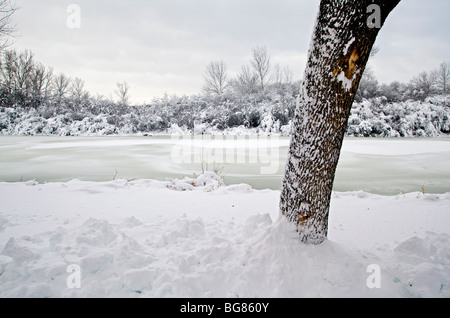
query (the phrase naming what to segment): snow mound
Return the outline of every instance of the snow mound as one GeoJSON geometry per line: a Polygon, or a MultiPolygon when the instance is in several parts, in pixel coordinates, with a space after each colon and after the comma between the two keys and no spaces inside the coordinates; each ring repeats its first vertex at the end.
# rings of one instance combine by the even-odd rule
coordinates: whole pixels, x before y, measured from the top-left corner
{"type": "Polygon", "coordinates": [[[190,178],[186,177],[182,180],[175,179],[168,183],[167,186],[170,189],[180,191],[184,191],[188,190],[191,191],[197,188],[201,188],[206,192],[210,192],[219,188],[225,186],[222,178],[214,172],[209,172],[207,171],[202,173],[202,174],[195,178],[190,178]]]}
{"type": "Polygon", "coordinates": [[[424,238],[415,236],[404,241],[394,248],[395,257],[398,262],[396,268],[400,274],[395,279],[408,287],[408,291],[411,295],[419,297],[439,297],[443,295],[450,297],[450,236],[444,233],[438,234],[429,231],[424,238]]]}
{"type": "MultiPolygon", "coordinates": [[[[30,259],[34,259],[36,256],[28,247],[20,244],[17,241],[14,237],[11,237],[4,248],[2,254],[4,256],[8,256],[16,263],[21,263],[25,261],[30,259]]],[[[26,240],[26,238],[23,239],[26,240]]]]}

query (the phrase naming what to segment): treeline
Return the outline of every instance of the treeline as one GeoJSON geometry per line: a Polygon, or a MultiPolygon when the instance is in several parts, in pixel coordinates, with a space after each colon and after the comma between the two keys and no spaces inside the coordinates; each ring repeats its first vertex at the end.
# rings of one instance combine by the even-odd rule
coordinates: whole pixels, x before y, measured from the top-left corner
{"type": "MultiPolygon", "coordinates": [[[[150,104],[129,106],[129,88],[127,83],[118,83],[115,92],[117,97],[116,101],[100,96],[92,96],[85,88],[83,79],[71,78],[63,74],[54,74],[53,70],[36,61],[30,51],[20,52],[13,50],[5,50],[0,57],[0,110],[3,114],[1,118],[0,129],[3,133],[48,134],[74,134],[104,131],[109,134],[121,133],[162,132],[176,125],[188,131],[205,124],[218,130],[242,126],[246,128],[258,128],[267,112],[282,126],[288,124],[293,115],[300,86],[298,82],[294,82],[287,68],[283,69],[285,76],[274,82],[269,82],[267,74],[261,75],[259,84],[254,74],[249,71],[247,75],[250,82],[245,82],[246,78],[241,78],[241,86],[238,91],[228,89],[231,85],[227,78],[223,83],[222,90],[217,95],[206,91],[199,95],[186,96],[166,95],[153,99],[150,104]],[[49,128],[47,122],[50,118],[53,126],[49,128]]],[[[232,86],[237,89],[236,83],[232,86]]]]}
{"type": "MultiPolygon", "coordinates": [[[[0,107],[10,107],[37,108],[43,105],[59,107],[64,106],[74,110],[87,104],[94,99],[85,88],[85,82],[79,78],[72,78],[62,73],[54,74],[53,69],[45,66],[35,60],[32,52],[28,50],[19,53],[15,50],[5,50],[1,52],[0,61],[0,107]]],[[[119,99],[119,104],[127,104],[129,99],[128,92],[128,87],[126,83],[117,83],[117,88],[115,92],[119,99]]]]}
{"type": "MultiPolygon", "coordinates": [[[[129,86],[125,83],[118,83],[115,91],[116,101],[98,95],[93,96],[86,90],[82,79],[69,77],[63,74],[54,74],[53,70],[36,61],[30,51],[20,52],[8,50],[2,52],[0,58],[0,134],[40,135],[88,135],[174,133],[216,133],[289,134],[291,118],[293,118],[300,87],[300,82],[294,80],[288,67],[272,66],[266,48],[255,48],[249,65],[243,67],[235,78],[229,77],[224,62],[212,62],[205,68],[205,83],[202,94],[187,96],[165,95],[145,105],[129,105],[129,86]]],[[[378,84],[370,69],[363,77],[349,122],[348,135],[357,136],[431,136],[448,134],[449,102],[445,97],[448,92],[448,78],[436,71],[421,74],[406,84],[396,82],[389,84],[378,84]]],[[[448,64],[443,62],[439,69],[448,70],[448,64]]]]}
{"type": "Polygon", "coordinates": [[[223,60],[215,61],[210,62],[206,67],[204,74],[204,80],[203,93],[210,95],[215,95],[220,96],[226,93],[231,93],[239,95],[245,95],[273,93],[273,91],[282,91],[294,85],[299,87],[301,82],[295,82],[293,78],[293,73],[287,64],[283,66],[279,64],[272,65],[270,55],[266,47],[256,47],[252,49],[251,56],[248,65],[243,65],[235,77],[229,77],[228,70],[226,64],[223,60]]]}
{"type": "Polygon", "coordinates": [[[441,95],[445,96],[449,93],[450,83],[450,64],[446,62],[442,62],[437,69],[429,71],[423,71],[412,79],[407,83],[402,83],[398,81],[395,81],[388,84],[379,84],[370,67],[366,69],[361,80],[355,99],[355,101],[360,102],[364,99],[383,98],[388,103],[412,100],[413,101],[424,101],[428,97],[436,95],[441,95]]]}

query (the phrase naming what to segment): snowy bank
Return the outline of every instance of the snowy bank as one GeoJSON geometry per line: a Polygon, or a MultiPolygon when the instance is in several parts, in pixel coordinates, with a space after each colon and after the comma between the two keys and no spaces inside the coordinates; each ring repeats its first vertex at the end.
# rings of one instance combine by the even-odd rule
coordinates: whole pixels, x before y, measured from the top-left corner
{"type": "Polygon", "coordinates": [[[95,182],[73,180],[69,182],[40,184],[33,181],[17,183],[0,183],[0,297],[328,297],[450,297],[450,193],[440,195],[413,193],[388,197],[359,192],[333,193],[328,241],[318,247],[299,243],[294,227],[278,216],[279,191],[255,190],[245,184],[227,186],[214,173],[206,173],[197,177],[165,181],[150,180],[95,182]],[[379,277],[378,286],[371,285],[379,277]]]}
{"type": "MultiPolygon", "coordinates": [[[[220,101],[216,100],[205,101],[202,97],[193,97],[187,98],[174,98],[173,102],[168,104],[164,103],[151,106],[141,106],[131,107],[121,110],[116,107],[105,109],[98,107],[76,111],[61,105],[55,109],[50,106],[42,106],[38,109],[17,107],[13,108],[0,107],[0,135],[43,135],[76,136],[132,135],[167,134],[184,135],[188,134],[237,135],[266,135],[289,136],[297,98],[292,97],[286,99],[279,96],[270,100],[255,101],[227,100],[220,101]]],[[[387,102],[385,98],[366,99],[354,103],[348,123],[347,136],[364,137],[427,137],[446,136],[450,134],[450,110],[448,98],[434,95],[423,102],[410,100],[395,102],[387,102]]]]}

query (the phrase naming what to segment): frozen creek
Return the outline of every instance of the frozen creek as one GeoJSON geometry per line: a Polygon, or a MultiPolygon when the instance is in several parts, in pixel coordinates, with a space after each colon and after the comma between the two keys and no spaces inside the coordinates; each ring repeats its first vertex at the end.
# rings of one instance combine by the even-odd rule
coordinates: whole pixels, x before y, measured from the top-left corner
{"type": "MultiPolygon", "coordinates": [[[[286,160],[289,139],[284,137],[185,136],[156,136],[152,137],[134,136],[88,137],[0,136],[0,181],[13,182],[35,180],[41,183],[77,179],[84,181],[109,181],[122,178],[129,180],[144,179],[166,180],[201,174],[202,170],[220,170],[226,184],[246,183],[257,189],[266,189],[279,190],[286,160]]],[[[423,190],[430,193],[444,193],[450,191],[450,166],[447,161],[450,156],[450,138],[413,138],[409,139],[385,138],[345,138],[334,186],[335,191],[363,191],[376,194],[393,195],[423,190]]]]}

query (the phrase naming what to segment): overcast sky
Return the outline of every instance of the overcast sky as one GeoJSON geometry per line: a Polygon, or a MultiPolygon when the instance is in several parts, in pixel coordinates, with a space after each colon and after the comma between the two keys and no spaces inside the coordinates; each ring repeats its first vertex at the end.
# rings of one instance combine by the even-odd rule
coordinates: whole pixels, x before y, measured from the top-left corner
{"type": "MultiPolygon", "coordinates": [[[[37,61],[69,76],[82,78],[91,93],[112,97],[116,83],[125,81],[129,84],[132,103],[150,102],[154,97],[162,97],[164,93],[181,95],[201,93],[205,65],[214,60],[222,60],[227,64],[230,75],[236,74],[242,66],[249,64],[252,47],[265,46],[271,55],[272,64],[288,65],[293,72],[296,80],[302,78],[307,52],[318,7],[320,0],[74,0],[15,0],[19,8],[14,17],[17,27],[17,37],[13,47],[21,51],[27,49],[33,52],[37,61]],[[80,28],[70,28],[67,23],[74,16],[67,10],[70,4],[77,4],[80,9],[80,28]]],[[[376,42],[381,51],[369,62],[381,84],[397,80],[406,82],[422,71],[437,68],[442,61],[450,61],[450,0],[403,0],[389,17],[376,42]]]]}

